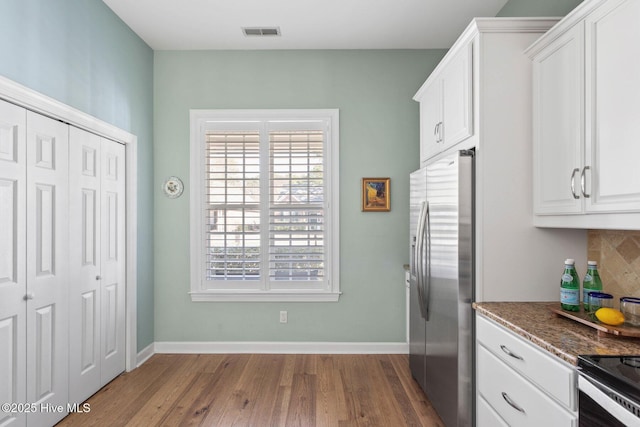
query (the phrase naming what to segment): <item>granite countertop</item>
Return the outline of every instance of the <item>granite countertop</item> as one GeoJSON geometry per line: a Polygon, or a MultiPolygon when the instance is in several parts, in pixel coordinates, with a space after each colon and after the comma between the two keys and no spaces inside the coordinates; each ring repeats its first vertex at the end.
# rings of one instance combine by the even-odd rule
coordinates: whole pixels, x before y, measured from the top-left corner
{"type": "Polygon", "coordinates": [[[573,320],[555,315],[549,308],[550,302],[484,302],[472,304],[477,312],[509,329],[515,333],[573,365],[577,365],[577,355],[640,355],[640,338],[633,338],[614,336],[599,336],[596,330],[573,320]]]}

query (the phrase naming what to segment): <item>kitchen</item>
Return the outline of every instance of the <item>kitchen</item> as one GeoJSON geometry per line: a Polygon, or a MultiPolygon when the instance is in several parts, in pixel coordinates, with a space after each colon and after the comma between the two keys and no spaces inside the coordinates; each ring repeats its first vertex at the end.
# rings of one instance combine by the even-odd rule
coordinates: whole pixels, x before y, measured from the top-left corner
{"type": "MultiPolygon", "coordinates": [[[[406,351],[404,293],[397,288],[408,260],[408,173],[418,168],[418,106],[411,99],[445,51],[404,51],[200,52],[151,51],[116,19],[95,5],[80,10],[86,15],[78,15],[43,4],[42,17],[36,11],[37,26],[50,36],[46,37],[16,27],[16,15],[3,14],[2,28],[14,30],[2,39],[3,50],[22,60],[3,63],[2,74],[128,130],[138,136],[138,255],[137,352],[141,352],[155,343],[162,345],[184,342],[256,342],[375,343],[382,351],[406,351]],[[245,304],[192,304],[188,297],[188,200],[184,197],[172,200],[162,196],[160,185],[166,176],[188,177],[188,109],[193,108],[287,108],[291,106],[312,108],[337,107],[341,109],[342,296],[339,304],[274,303],[252,304],[250,311],[245,304]],[[392,176],[392,205],[390,213],[361,213],[359,205],[361,176],[392,176]],[[91,39],[81,20],[92,19],[116,40],[91,39]],[[258,80],[248,71],[265,64],[274,72],[258,80]],[[290,321],[285,325],[278,323],[278,312],[287,309],[290,321]],[[75,50],[58,52],[63,40],[75,50]],[[55,22],[71,31],[78,27],[76,35],[55,28],[55,22]],[[116,44],[125,52],[120,56],[112,47],[116,44]],[[300,101],[299,92],[314,101],[300,101]],[[39,71],[43,62],[48,64],[47,72],[39,71]],[[69,16],[75,16],[78,22],[69,22],[69,16]],[[182,117],[178,126],[172,117],[182,117]]],[[[529,11],[525,2],[509,2],[503,13],[553,16],[566,14],[575,4],[560,10],[556,2],[546,5],[550,10],[529,11]]],[[[520,259],[518,269],[523,276],[533,268],[529,259],[520,259]]],[[[17,12],[29,16],[25,6],[16,6],[17,12]]],[[[562,259],[547,269],[561,268],[562,259]]]]}

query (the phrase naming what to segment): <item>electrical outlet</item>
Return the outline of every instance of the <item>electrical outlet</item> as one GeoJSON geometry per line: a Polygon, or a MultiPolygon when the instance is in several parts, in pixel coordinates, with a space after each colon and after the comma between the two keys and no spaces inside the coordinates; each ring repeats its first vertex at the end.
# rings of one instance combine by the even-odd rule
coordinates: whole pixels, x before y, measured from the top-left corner
{"type": "Polygon", "coordinates": [[[280,318],[280,323],[287,323],[288,321],[288,315],[287,311],[280,311],[280,315],[279,320],[280,318]]]}

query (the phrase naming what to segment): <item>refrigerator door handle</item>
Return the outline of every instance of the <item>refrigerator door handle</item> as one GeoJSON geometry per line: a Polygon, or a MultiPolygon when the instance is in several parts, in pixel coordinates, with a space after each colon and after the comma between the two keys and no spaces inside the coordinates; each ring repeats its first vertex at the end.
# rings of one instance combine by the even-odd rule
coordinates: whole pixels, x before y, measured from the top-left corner
{"type": "Polygon", "coordinates": [[[412,248],[413,250],[412,256],[411,273],[415,276],[418,282],[420,278],[419,270],[420,270],[418,262],[419,258],[419,254],[421,241],[421,232],[423,219],[424,207],[424,201],[420,208],[417,222],[415,238],[414,236],[413,240],[412,248]]]}
{"type": "Polygon", "coordinates": [[[424,307],[424,313],[423,317],[427,322],[429,319],[429,305],[431,282],[430,284],[431,274],[431,240],[430,217],[430,211],[428,201],[426,204],[423,235],[424,242],[422,251],[427,253],[421,255],[421,259],[424,263],[423,276],[423,288],[422,292],[423,296],[421,299],[424,307]]]}
{"type": "Polygon", "coordinates": [[[425,223],[428,210],[428,206],[426,202],[423,202],[420,213],[417,232],[417,242],[415,256],[416,273],[417,280],[416,280],[418,299],[421,315],[426,320],[428,315],[424,301],[424,288],[423,290],[425,276],[424,275],[424,271],[425,267],[424,258],[425,228],[425,223]]]}

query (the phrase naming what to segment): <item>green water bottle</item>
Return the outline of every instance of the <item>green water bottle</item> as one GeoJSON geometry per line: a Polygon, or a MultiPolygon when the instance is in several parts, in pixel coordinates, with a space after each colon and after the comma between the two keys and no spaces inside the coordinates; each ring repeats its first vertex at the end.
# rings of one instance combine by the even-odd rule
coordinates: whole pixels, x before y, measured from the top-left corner
{"type": "Polygon", "coordinates": [[[602,291],[603,287],[597,268],[597,261],[588,261],[588,267],[583,282],[583,306],[585,311],[589,311],[589,304],[588,293],[594,291],[602,291]]]}
{"type": "Polygon", "coordinates": [[[565,262],[565,267],[560,284],[560,296],[561,308],[564,310],[576,312],[580,310],[580,280],[575,269],[575,263],[574,259],[567,259],[565,262]]]}

